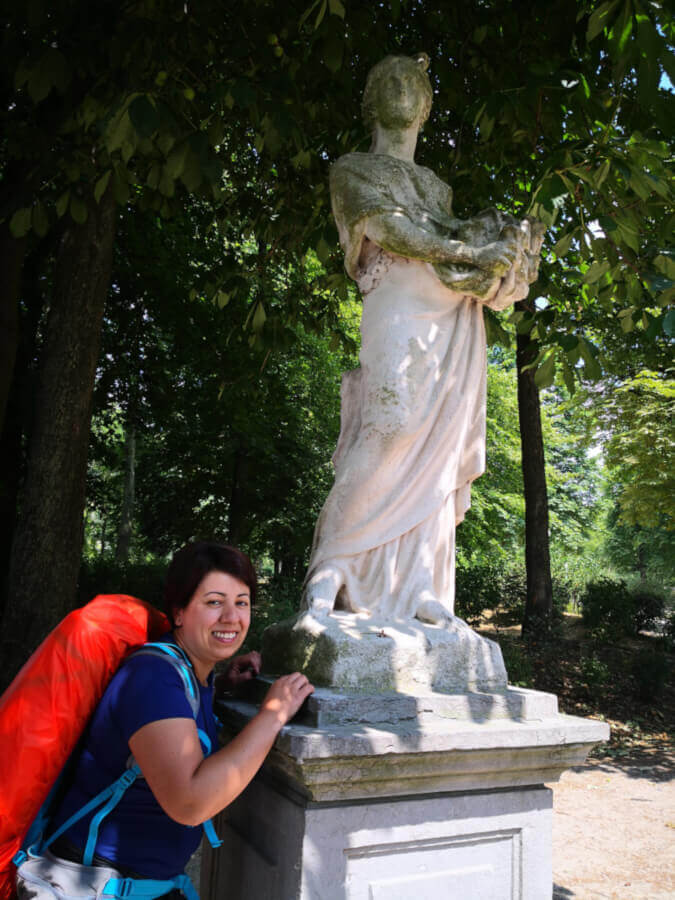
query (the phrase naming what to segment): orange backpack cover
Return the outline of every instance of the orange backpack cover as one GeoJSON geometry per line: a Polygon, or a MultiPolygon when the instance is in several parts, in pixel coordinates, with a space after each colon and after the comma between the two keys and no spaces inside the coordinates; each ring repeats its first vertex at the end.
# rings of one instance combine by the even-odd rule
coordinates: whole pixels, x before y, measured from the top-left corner
{"type": "Polygon", "coordinates": [[[70,613],[45,639],[28,660],[0,699],[0,757],[2,764],[0,799],[0,900],[8,900],[14,895],[14,875],[11,860],[20,847],[24,837],[68,759],[112,676],[128,653],[150,640],[155,640],[171,627],[164,614],[142,601],[127,595],[99,595],[85,606],[70,613]]]}

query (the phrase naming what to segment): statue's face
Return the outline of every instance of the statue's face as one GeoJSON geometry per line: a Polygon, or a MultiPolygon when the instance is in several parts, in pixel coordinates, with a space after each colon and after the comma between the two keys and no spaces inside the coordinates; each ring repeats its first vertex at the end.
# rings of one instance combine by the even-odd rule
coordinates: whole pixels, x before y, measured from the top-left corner
{"type": "Polygon", "coordinates": [[[395,60],[378,78],[376,89],[376,119],[383,128],[408,128],[420,120],[425,102],[425,95],[419,74],[412,63],[407,60],[395,60]]]}

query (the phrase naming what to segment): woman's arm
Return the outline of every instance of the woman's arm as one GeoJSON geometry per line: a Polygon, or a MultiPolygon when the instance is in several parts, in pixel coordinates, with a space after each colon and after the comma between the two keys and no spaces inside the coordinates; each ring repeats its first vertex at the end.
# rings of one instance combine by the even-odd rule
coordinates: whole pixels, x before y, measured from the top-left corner
{"type": "Polygon", "coordinates": [[[380,213],[368,218],[365,229],[365,236],[383,249],[401,256],[438,264],[449,263],[458,263],[476,266],[499,275],[508,270],[516,254],[507,243],[501,241],[481,247],[473,247],[462,241],[445,238],[420,227],[402,213],[380,213]]]}
{"type": "Polygon", "coordinates": [[[182,824],[194,826],[200,824],[220,811],[235,799],[254,777],[283,725],[295,714],[304,700],[315,689],[300,672],[277,679],[269,690],[258,713],[228,745],[207,757],[203,756],[194,720],[184,718],[165,719],[149,723],[134,733],[129,741],[130,748],[155,798],[169,817],[182,824]]]}

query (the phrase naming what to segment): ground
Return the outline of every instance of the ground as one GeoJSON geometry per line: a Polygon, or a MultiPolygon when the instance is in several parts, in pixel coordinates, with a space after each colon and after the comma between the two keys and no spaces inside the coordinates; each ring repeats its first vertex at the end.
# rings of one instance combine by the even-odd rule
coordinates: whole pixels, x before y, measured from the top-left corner
{"type": "MultiPolygon", "coordinates": [[[[554,794],[553,854],[554,900],[622,900],[675,898],[675,757],[672,741],[675,723],[675,687],[671,676],[650,696],[640,696],[639,668],[664,651],[660,637],[647,634],[611,645],[599,645],[590,640],[577,616],[566,616],[556,641],[524,649],[517,628],[488,627],[484,632],[501,640],[511,678],[515,672],[522,684],[558,694],[561,712],[604,719],[611,725],[611,742],[594,749],[587,764],[565,772],[559,783],[551,785],[554,794]]],[[[661,657],[671,672],[675,661],[671,654],[661,657]]]]}
{"type": "Polygon", "coordinates": [[[551,786],[554,792],[553,840],[553,900],[637,900],[662,900],[675,897],[675,788],[673,763],[655,762],[649,753],[618,759],[591,759],[588,764],[565,772],[559,783],[551,786]]]}

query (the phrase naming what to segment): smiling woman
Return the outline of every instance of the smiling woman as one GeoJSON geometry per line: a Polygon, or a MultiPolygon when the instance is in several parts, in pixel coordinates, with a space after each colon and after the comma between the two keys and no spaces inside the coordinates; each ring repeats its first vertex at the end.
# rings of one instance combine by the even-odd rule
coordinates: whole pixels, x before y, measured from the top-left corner
{"type": "Polygon", "coordinates": [[[71,874],[74,866],[91,873],[97,867],[128,879],[147,879],[167,885],[162,890],[143,884],[142,896],[149,898],[168,893],[202,838],[200,826],[230,803],[254,777],[278,733],[314,689],[299,672],[281,678],[271,686],[256,717],[225,747],[210,753],[219,743],[212,709],[216,663],[230,661],[219,685],[231,686],[256,676],[262,663],[257,652],[233,658],[247,636],[256,590],[256,576],[249,558],[237,549],[211,542],[189,544],[174,556],[167,575],[164,601],[173,629],[162,638],[160,656],[149,648],[129,657],[110,682],[88,728],[72,780],[51,823],[59,829],[135,761],[141,774],[97,825],[94,811],[66,827],[50,847],[57,875],[54,881],[37,886],[18,875],[18,898],[61,897],[58,888],[64,865],[71,874]],[[188,666],[195,675],[191,698],[184,676],[188,666]],[[166,651],[180,662],[178,667],[166,659],[166,651]]]}

